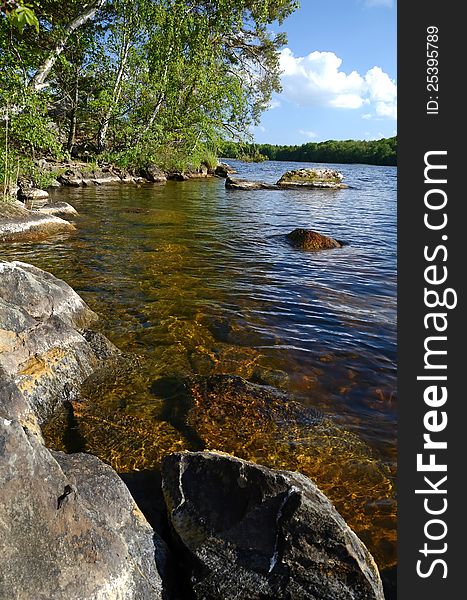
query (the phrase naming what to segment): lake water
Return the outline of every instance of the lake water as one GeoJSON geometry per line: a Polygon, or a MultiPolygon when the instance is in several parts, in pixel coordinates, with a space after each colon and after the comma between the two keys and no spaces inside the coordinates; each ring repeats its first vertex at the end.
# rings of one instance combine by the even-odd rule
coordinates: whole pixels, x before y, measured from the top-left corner
{"type": "MultiPolygon", "coordinates": [[[[181,431],[168,430],[157,410],[159,398],[153,382],[168,376],[182,379],[193,375],[232,374],[285,391],[305,406],[320,409],[335,427],[329,437],[355,440],[346,446],[345,459],[349,465],[360,464],[341,486],[328,474],[339,467],[339,450],[322,454],[320,470],[307,463],[307,450],[324,444],[321,437],[306,443],[294,433],[294,423],[284,423],[282,443],[295,452],[294,459],[269,460],[272,465],[300,469],[314,477],[369,546],[383,567],[393,563],[395,555],[395,504],[392,486],[396,463],[396,168],[359,165],[335,165],[344,175],[348,190],[327,190],[227,191],[221,179],[168,182],[166,186],[127,184],[56,190],[52,195],[71,203],[81,214],[75,220],[78,232],[37,243],[15,243],[2,250],[2,259],[27,261],[67,281],[101,317],[101,329],[120,349],[138,356],[137,364],[117,375],[114,381],[90,385],[83,395],[97,405],[111,407],[108,414],[121,412],[134,423],[149,417],[159,423],[157,433],[162,453],[182,447],[190,448],[190,441],[181,431]],[[345,242],[344,248],[316,253],[292,249],[283,237],[297,227],[311,228],[345,242]]],[[[247,164],[230,161],[241,177],[275,182],[286,170],[310,165],[274,162],[247,164]]],[[[87,447],[124,471],[130,468],[118,459],[118,452],[141,454],[138,441],[118,449],[127,428],[122,425],[112,450],[104,448],[105,440],[87,447]]],[[[252,458],[246,449],[236,447],[233,433],[247,421],[249,412],[230,424],[232,437],[205,441],[206,445],[252,458]]],[[[152,467],[136,460],[134,468],[152,467]]]]}

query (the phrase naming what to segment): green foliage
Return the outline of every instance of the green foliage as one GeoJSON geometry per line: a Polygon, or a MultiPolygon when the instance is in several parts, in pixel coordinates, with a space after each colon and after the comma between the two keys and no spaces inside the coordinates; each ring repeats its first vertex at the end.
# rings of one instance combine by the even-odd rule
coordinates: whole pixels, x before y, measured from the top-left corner
{"type": "Polygon", "coordinates": [[[270,25],[284,20],[297,6],[295,0],[113,0],[84,3],[74,0],[65,3],[54,0],[34,0],[33,7],[15,5],[6,19],[0,19],[0,109],[9,105],[11,147],[27,155],[57,154],[61,149],[78,156],[91,153],[112,153],[129,166],[159,155],[166,164],[200,162],[200,153],[215,150],[220,139],[229,136],[244,136],[270,102],[272,91],[280,91],[279,50],[286,42],[285,35],[272,33],[270,25]],[[33,9],[40,18],[40,29],[35,25],[33,9]]]}
{"type": "Polygon", "coordinates": [[[25,5],[20,5],[12,11],[9,15],[10,20],[13,26],[17,28],[20,34],[22,34],[25,27],[29,26],[35,28],[36,32],[39,32],[39,22],[33,10],[29,6],[25,5]]]}
{"type": "Polygon", "coordinates": [[[333,140],[319,143],[309,143],[299,146],[284,146],[265,144],[247,144],[245,150],[245,145],[229,141],[223,143],[221,147],[221,156],[243,160],[251,153],[259,153],[265,156],[270,160],[302,162],[327,163],[358,163],[393,166],[397,165],[397,137],[392,137],[379,140],[365,141],[348,140],[342,141],[333,140]]]}
{"type": "Polygon", "coordinates": [[[157,164],[163,171],[170,172],[181,172],[199,169],[203,164],[210,169],[214,169],[218,164],[217,154],[205,145],[200,143],[196,148],[189,148],[185,145],[164,145],[154,142],[152,145],[146,142],[119,152],[105,152],[99,157],[104,161],[109,162],[131,173],[136,173],[140,170],[152,164],[157,164]]]}
{"type": "Polygon", "coordinates": [[[61,146],[57,139],[57,133],[53,122],[49,117],[47,111],[47,107],[39,96],[33,92],[23,97],[21,109],[15,108],[10,112],[9,119],[10,120],[9,127],[10,146],[23,155],[34,157],[47,154],[59,157],[61,154],[61,146]]]}

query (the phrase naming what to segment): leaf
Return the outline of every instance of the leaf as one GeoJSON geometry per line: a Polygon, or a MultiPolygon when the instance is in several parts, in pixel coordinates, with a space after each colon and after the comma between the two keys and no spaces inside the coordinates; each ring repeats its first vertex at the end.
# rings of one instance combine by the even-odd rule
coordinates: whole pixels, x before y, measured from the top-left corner
{"type": "Polygon", "coordinates": [[[37,33],[39,32],[39,22],[34,12],[31,8],[24,6],[20,6],[11,12],[10,18],[12,23],[18,30],[22,34],[26,26],[31,26],[35,28],[37,33]]]}

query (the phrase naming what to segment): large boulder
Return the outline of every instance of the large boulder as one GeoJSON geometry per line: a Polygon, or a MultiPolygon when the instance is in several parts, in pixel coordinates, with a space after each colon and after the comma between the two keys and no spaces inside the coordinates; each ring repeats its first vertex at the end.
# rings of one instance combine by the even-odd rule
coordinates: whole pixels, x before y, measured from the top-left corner
{"type": "Polygon", "coordinates": [[[116,170],[110,167],[90,168],[89,165],[77,163],[59,174],[57,178],[58,182],[62,185],[70,187],[79,187],[89,185],[97,185],[121,182],[125,175],[122,175],[116,170]]]}
{"type": "Polygon", "coordinates": [[[276,471],[222,454],[210,452],[172,454],[162,464],[162,486],[175,541],[184,553],[186,574],[190,579],[194,595],[196,599],[224,600],[228,598],[239,600],[319,600],[384,600],[382,585],[375,562],[364,545],[352,531],[329,501],[311,480],[299,473],[276,471]]]}
{"type": "MultiPolygon", "coordinates": [[[[31,600],[42,598],[75,598],[81,600],[159,600],[162,596],[162,584],[155,560],[154,533],[136,506],[124,484],[113,470],[93,456],[80,454],[70,455],[49,452],[43,445],[39,436],[11,416],[0,406],[0,537],[3,566],[0,576],[0,598],[31,600]]],[[[162,545],[158,543],[158,561],[164,562],[162,545]]]]}
{"type": "Polygon", "coordinates": [[[303,168],[305,169],[292,170],[285,173],[277,183],[280,188],[308,188],[331,189],[340,189],[348,187],[342,183],[343,175],[338,171],[331,169],[317,169],[303,168]]]}
{"type": "Polygon", "coordinates": [[[72,398],[77,392],[81,383],[107,359],[117,355],[119,351],[103,336],[89,329],[98,318],[72,288],[52,275],[31,265],[16,261],[9,263],[0,263],[0,365],[42,420],[46,418],[60,402],[72,398]]]}
{"type": "Polygon", "coordinates": [[[328,236],[326,236],[312,230],[298,228],[286,236],[290,244],[294,247],[311,251],[317,251],[327,249],[342,248],[342,243],[328,236]]]}

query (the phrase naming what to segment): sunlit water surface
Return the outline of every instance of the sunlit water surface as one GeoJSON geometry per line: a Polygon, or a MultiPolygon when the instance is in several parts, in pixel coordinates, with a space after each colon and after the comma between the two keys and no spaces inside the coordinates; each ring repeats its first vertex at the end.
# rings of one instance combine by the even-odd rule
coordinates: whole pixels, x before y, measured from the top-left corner
{"type": "MultiPolygon", "coordinates": [[[[183,424],[165,419],[163,405],[177,402],[176,382],[192,375],[232,374],[285,391],[306,407],[317,408],[328,416],[327,425],[319,431],[294,421],[292,410],[289,422],[263,426],[250,405],[226,411],[221,427],[209,412],[210,425],[193,420],[204,445],[285,468],[300,469],[315,478],[375,554],[381,566],[393,563],[395,552],[395,505],[392,486],[396,461],[396,168],[337,164],[350,188],[337,191],[228,191],[221,179],[168,182],[166,186],[126,184],[55,190],[54,197],[70,202],[79,212],[76,233],[36,243],[15,243],[1,249],[2,259],[27,261],[67,281],[101,317],[101,329],[120,349],[138,356],[137,364],[116,374],[111,382],[95,382],[82,392],[95,409],[88,419],[86,447],[121,470],[150,468],[168,451],[194,446],[183,424]],[[290,248],[283,236],[297,227],[311,228],[345,242],[343,249],[312,253],[290,248]],[[247,432],[248,445],[238,431],[247,432]],[[250,436],[262,438],[252,445],[250,436]]],[[[241,177],[275,182],[285,170],[310,165],[273,162],[249,165],[232,161],[241,177]]]]}

